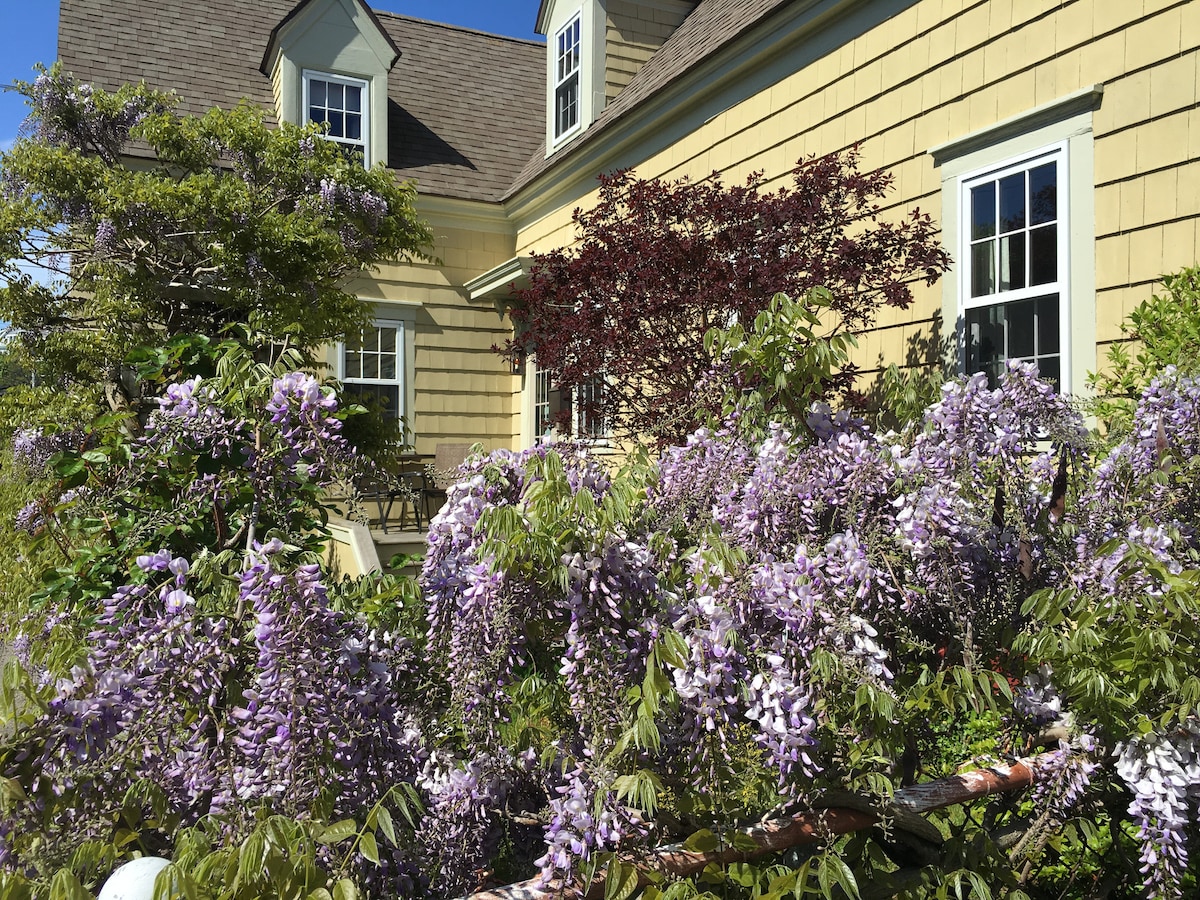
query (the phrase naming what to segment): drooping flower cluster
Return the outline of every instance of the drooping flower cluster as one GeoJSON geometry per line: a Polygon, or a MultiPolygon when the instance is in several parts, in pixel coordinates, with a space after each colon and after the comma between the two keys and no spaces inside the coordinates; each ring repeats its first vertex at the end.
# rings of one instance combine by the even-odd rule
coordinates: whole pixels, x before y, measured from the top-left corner
{"type": "Polygon", "coordinates": [[[35,479],[48,475],[47,463],[55,453],[79,447],[83,441],[83,435],[76,430],[49,432],[42,427],[18,429],[12,437],[11,448],[14,463],[23,468],[28,478],[35,479]]]}
{"type": "Polygon", "coordinates": [[[613,793],[597,789],[581,765],[563,775],[563,783],[554,790],[558,796],[550,800],[551,822],[546,831],[546,854],[534,863],[541,867],[541,882],[548,885],[568,885],[578,873],[581,864],[597,853],[618,849],[625,837],[642,832],[641,824],[635,813],[617,802],[613,793]]]}
{"type": "Polygon", "coordinates": [[[1096,743],[1092,735],[1084,734],[1078,741],[1079,747],[1074,747],[1065,740],[1061,740],[1057,749],[1038,757],[1037,768],[1037,778],[1031,798],[1036,809],[1049,815],[1052,821],[1061,823],[1084,795],[1090,783],[1091,775],[1100,765],[1087,755],[1096,749],[1096,743]]]}
{"type": "Polygon", "coordinates": [[[1011,623],[1034,578],[1051,578],[1058,563],[1045,529],[1056,469],[1039,445],[1048,435],[1077,455],[1086,436],[1078,416],[1025,366],[1015,366],[994,391],[980,377],[948,389],[923,426],[900,435],[877,436],[851,417],[814,409],[807,438],[775,425],[760,442],[750,441],[735,420],[721,430],[696,432],[683,447],[669,449],[645,486],[646,500],[621,519],[594,514],[618,508],[593,464],[563,458],[558,476],[544,448],[517,455],[501,452],[471,465],[432,527],[423,580],[429,602],[430,643],[446,649],[447,672],[470,733],[492,740],[509,713],[509,686],[534,667],[556,658],[568,721],[561,736],[577,768],[556,790],[542,871],[546,878],[572,872],[610,841],[594,829],[612,786],[601,759],[627,737],[630,692],[669,691],[671,703],[647,699],[657,710],[657,737],[638,737],[656,765],[699,793],[721,775],[749,733],[787,794],[799,794],[832,767],[837,750],[822,737],[823,695],[870,682],[881,692],[891,692],[906,660],[892,656],[900,627],[941,642],[941,652],[968,652],[978,609],[990,610],[998,629],[1011,623]],[[640,682],[652,662],[666,677],[666,685],[640,682]],[[836,672],[815,669],[817,657],[836,660],[836,672]],[[539,579],[539,569],[557,564],[561,575],[539,579]],[[1025,551],[1033,572],[1018,565],[1025,551]]]}
{"type": "MultiPolygon", "coordinates": [[[[192,821],[211,810],[223,761],[215,741],[224,701],[224,680],[239,646],[226,621],[199,617],[188,589],[189,562],[163,552],[138,558],[139,576],[108,600],[98,620],[88,660],[60,682],[42,717],[18,738],[21,745],[37,749],[8,756],[6,776],[19,777],[32,788],[29,802],[16,810],[11,822],[18,832],[41,833],[61,842],[65,854],[76,840],[103,837],[128,786],[141,778],[159,787],[171,806],[192,821]],[[63,809],[62,798],[72,798],[63,809]]],[[[22,863],[18,852],[11,864],[22,863]]]]}
{"type": "Polygon", "coordinates": [[[30,86],[29,97],[38,114],[26,122],[24,129],[28,135],[52,146],[61,146],[100,154],[110,160],[117,158],[129,137],[131,129],[159,107],[154,98],[134,94],[119,105],[97,106],[95,89],[89,84],[79,82],[63,72],[42,71],[30,86]]]}
{"type": "MultiPolygon", "coordinates": [[[[347,467],[351,462],[350,448],[341,437],[341,421],[333,416],[338,407],[337,398],[309,374],[294,372],[275,380],[271,399],[266,404],[272,423],[278,427],[286,449],[273,461],[274,475],[278,478],[281,470],[293,480],[302,465],[308,479],[320,483],[326,482],[337,463],[347,467]]],[[[286,489],[286,481],[279,487],[286,489]]]]}
{"type": "Polygon", "coordinates": [[[1172,734],[1155,733],[1131,740],[1117,749],[1117,772],[1133,794],[1128,813],[1140,827],[1142,871],[1148,892],[1153,898],[1176,898],[1181,896],[1180,882],[1188,860],[1186,833],[1190,819],[1189,806],[1200,799],[1200,724],[1193,718],[1172,734]]]}
{"type": "MultiPolygon", "coordinates": [[[[66,855],[78,840],[105,837],[130,785],[153,783],[168,807],[185,825],[209,815],[233,836],[246,824],[245,811],[261,803],[274,812],[305,817],[332,798],[331,820],[352,817],[372,807],[382,792],[395,785],[414,784],[428,754],[402,690],[412,668],[403,645],[330,608],[315,566],[284,567],[277,542],[260,549],[243,578],[242,591],[255,618],[251,641],[242,640],[234,620],[200,613],[192,586],[190,561],[162,551],[137,558],[138,575],[108,601],[91,638],[92,650],[86,662],[60,683],[43,716],[17,738],[29,751],[7,755],[4,774],[29,785],[30,799],[4,824],[10,831],[60,841],[66,855]],[[240,693],[230,688],[247,680],[240,693]]],[[[415,891],[416,858],[395,847],[377,870],[369,863],[371,877],[391,894],[415,891]]],[[[22,866],[22,846],[8,839],[8,865],[22,866]]]]}

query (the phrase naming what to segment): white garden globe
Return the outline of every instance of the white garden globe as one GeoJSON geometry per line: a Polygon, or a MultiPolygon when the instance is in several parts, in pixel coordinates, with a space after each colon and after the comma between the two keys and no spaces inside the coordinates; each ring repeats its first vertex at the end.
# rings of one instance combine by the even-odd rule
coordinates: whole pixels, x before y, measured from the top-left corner
{"type": "Polygon", "coordinates": [[[170,863],[166,859],[155,857],[143,857],[131,861],[117,868],[105,882],[96,900],[152,900],[154,893],[154,885],[157,874],[170,863]]]}

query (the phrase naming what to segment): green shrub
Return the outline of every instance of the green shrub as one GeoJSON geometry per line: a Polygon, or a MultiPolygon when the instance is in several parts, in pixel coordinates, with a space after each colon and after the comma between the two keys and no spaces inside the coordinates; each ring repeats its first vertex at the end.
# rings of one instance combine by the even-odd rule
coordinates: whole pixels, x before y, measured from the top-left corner
{"type": "Polygon", "coordinates": [[[1161,278],[1165,291],[1137,305],[1121,328],[1125,340],[1111,345],[1108,351],[1106,371],[1092,374],[1089,382],[1096,395],[1091,410],[1108,432],[1122,432],[1127,429],[1138,398],[1147,385],[1168,366],[1173,366],[1185,374],[1200,372],[1200,267],[1193,266],[1161,278]]]}

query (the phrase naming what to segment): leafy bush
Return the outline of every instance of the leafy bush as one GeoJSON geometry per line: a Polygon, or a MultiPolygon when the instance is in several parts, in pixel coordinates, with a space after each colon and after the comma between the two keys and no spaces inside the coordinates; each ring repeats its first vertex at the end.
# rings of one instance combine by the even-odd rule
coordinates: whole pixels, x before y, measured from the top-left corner
{"type": "MultiPolygon", "coordinates": [[[[928,868],[914,876],[912,855],[883,838],[880,853],[860,836],[832,845],[859,882],[938,897],[959,881],[1027,897],[1058,883],[1064,859],[1079,878],[1080,896],[1104,882],[1169,898],[1193,881],[1186,848],[1197,771],[1196,588],[1200,527],[1194,461],[1200,451],[1200,383],[1168,368],[1138,404],[1132,436],[1095,464],[1082,419],[1027,367],[1013,366],[993,392],[982,376],[946,385],[922,421],[898,435],[876,435],[850,417],[814,407],[801,430],[733,419],[722,429],[700,431],[653,463],[612,475],[587,456],[538,449],[476,462],[432,528],[424,576],[432,630],[468,746],[538,752],[553,786],[542,878],[570,880],[606,867],[617,884],[625,877],[617,856],[692,834],[721,834],[775,803],[803,805],[846,790],[885,798],[898,784],[969,759],[972,745],[1004,754],[1047,745],[1038,788],[1026,804],[998,800],[979,813],[953,811],[935,817],[944,840],[922,850],[928,868]]],[[[715,884],[769,892],[767,869],[714,868],[676,898],[715,884]]],[[[762,373],[777,365],[769,338],[734,334],[727,339],[762,373]]],[[[753,411],[788,386],[768,377],[748,397],[753,411]]],[[[795,879],[833,871],[822,863],[772,871],[795,879]]],[[[787,315],[759,319],[766,328],[791,328],[787,315]]]]}
{"type": "Polygon", "coordinates": [[[76,81],[56,66],[17,86],[31,107],[24,134],[0,156],[5,182],[0,214],[0,313],[28,353],[22,358],[52,385],[76,388],[120,408],[140,396],[123,363],[133,349],[194,332],[215,337],[230,325],[246,325],[273,341],[309,350],[366,324],[366,308],[345,286],[350,277],[383,261],[421,256],[432,235],[415,217],[413,185],[400,183],[382,166],[368,170],[319,137],[316,127],[266,126],[263,112],[246,104],[233,110],[213,109],[200,118],[175,114],[176,97],[138,85],[110,93],[76,81]],[[125,153],[151,151],[153,162],[131,166],[125,153]]]}
{"type": "Polygon", "coordinates": [[[1126,341],[1112,344],[1109,349],[1106,369],[1091,377],[1091,386],[1097,395],[1094,405],[1094,413],[1109,430],[1121,433],[1128,428],[1137,399],[1153,379],[1170,365],[1187,374],[1200,373],[1200,267],[1190,267],[1162,278],[1164,291],[1139,304],[1130,314],[1128,322],[1122,324],[1122,334],[1126,341]]]}
{"type": "Polygon", "coordinates": [[[202,896],[451,896],[539,873],[548,890],[569,889],[604,871],[612,898],[636,892],[638,855],[675,840],[700,853],[738,843],[734,826],[766,816],[846,804],[877,810],[898,786],[1041,749],[1035,790],[878,828],[760,860],[710,866],[693,878],[642,884],[647,900],[854,895],[1080,897],[1102,893],[1177,898],[1195,889],[1196,862],[1188,854],[1199,778],[1200,396],[1200,381],[1168,367],[1143,393],[1123,441],[1099,452],[1071,404],[1025,366],[1013,365],[993,391],[982,375],[949,383],[924,417],[899,433],[878,434],[846,413],[801,404],[813,360],[797,365],[778,337],[798,324],[781,297],[753,331],[711,338],[750,389],[725,421],[654,458],[643,452],[615,472],[571,445],[472,459],[431,527],[421,580],[424,608],[396,581],[327,584],[315,563],[321,525],[317,491],[328,474],[355,461],[344,449],[334,397],[309,377],[257,363],[239,346],[220,349],[211,374],[170,383],[142,431],[98,428],[46,462],[57,475],[41,528],[70,558],[39,595],[48,615],[86,638],[84,661],[57,680],[6,673],[0,703],[7,726],[0,744],[1,892],[86,896],[118,861],[138,851],[170,855],[162,886],[202,896]]]}
{"type": "MultiPolygon", "coordinates": [[[[792,172],[792,185],[765,192],[761,173],[752,174],[743,185],[726,186],[717,174],[698,182],[639,179],[626,170],[601,177],[597,204],[573,214],[578,238],[573,246],[534,256],[529,286],[516,291],[511,312],[517,335],[502,351],[513,357],[532,352],[566,395],[604,379],[605,391],[589,393],[588,412],[619,437],[635,440],[654,439],[661,445],[681,440],[716,408],[713,397],[696,390],[710,364],[703,346],[708,330],[736,321],[747,330],[775,293],[789,293],[798,305],[823,295],[821,328],[807,326],[821,346],[844,340],[847,333],[868,326],[882,304],[903,308],[912,302],[912,282],[934,283],[950,264],[930,217],[915,210],[897,221],[879,220],[879,201],[891,187],[892,175],[883,171],[860,173],[858,148],[801,161],[792,172]]],[[[824,386],[827,392],[853,381],[851,367],[843,366],[824,386]]],[[[557,424],[570,434],[569,415],[557,424]]]]}

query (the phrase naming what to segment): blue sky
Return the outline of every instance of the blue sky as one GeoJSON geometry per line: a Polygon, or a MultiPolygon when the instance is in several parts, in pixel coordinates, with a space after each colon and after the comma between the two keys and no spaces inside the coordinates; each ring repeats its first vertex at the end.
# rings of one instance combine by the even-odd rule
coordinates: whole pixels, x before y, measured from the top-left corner
{"type": "MultiPolygon", "coordinates": [[[[34,63],[51,63],[56,56],[57,0],[0,0],[0,85],[9,85],[14,79],[31,80],[34,63]]],[[[451,23],[500,34],[541,40],[533,31],[539,0],[369,0],[372,7],[427,19],[451,23]]],[[[0,93],[0,150],[5,149],[16,135],[25,113],[25,107],[20,97],[8,90],[0,93]]]]}

